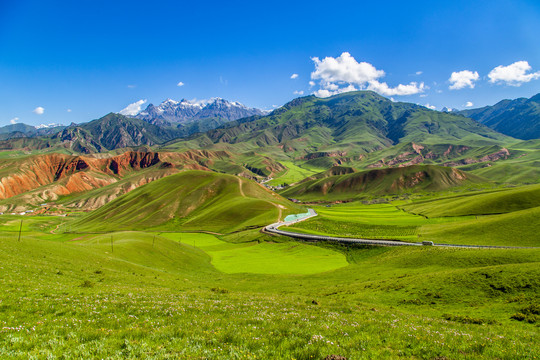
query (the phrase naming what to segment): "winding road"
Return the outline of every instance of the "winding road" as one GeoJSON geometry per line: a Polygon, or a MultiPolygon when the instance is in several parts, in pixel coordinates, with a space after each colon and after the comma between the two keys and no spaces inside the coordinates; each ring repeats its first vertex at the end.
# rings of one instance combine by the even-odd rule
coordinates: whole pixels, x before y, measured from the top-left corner
{"type": "Polygon", "coordinates": [[[472,248],[476,249],[480,248],[493,249],[505,249],[512,248],[523,249],[532,247],[500,246],[476,245],[441,244],[436,244],[432,242],[415,243],[411,242],[405,242],[394,240],[377,240],[373,239],[351,238],[338,237],[308,234],[279,230],[279,227],[283,226],[287,226],[309,219],[318,215],[313,209],[308,209],[310,215],[306,217],[297,220],[286,222],[279,222],[268,225],[263,229],[267,232],[290,237],[300,239],[312,241],[329,241],[350,244],[358,244],[380,246],[430,246],[441,247],[464,248],[472,248]]]}

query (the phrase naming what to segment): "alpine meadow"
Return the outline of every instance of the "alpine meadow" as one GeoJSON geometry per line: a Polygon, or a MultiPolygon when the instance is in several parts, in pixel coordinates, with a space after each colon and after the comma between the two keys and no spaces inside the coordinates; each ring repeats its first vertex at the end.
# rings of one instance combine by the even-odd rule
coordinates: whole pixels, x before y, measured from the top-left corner
{"type": "Polygon", "coordinates": [[[61,1],[55,5],[28,0],[0,5],[0,95],[0,359],[273,359],[306,360],[402,359],[450,360],[489,359],[540,359],[540,61],[535,40],[540,30],[540,6],[534,1],[434,4],[392,2],[388,4],[303,2],[186,4],[166,0],[84,4],[61,1]]]}

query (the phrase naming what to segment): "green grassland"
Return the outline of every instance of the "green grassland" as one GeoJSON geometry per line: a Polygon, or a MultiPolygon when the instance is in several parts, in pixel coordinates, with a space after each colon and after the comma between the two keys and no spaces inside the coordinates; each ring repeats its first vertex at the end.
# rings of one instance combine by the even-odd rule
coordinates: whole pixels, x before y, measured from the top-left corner
{"type": "Polygon", "coordinates": [[[274,222],[290,213],[301,212],[302,208],[250,180],[234,176],[203,171],[186,171],[151,182],[122,196],[73,223],[74,227],[81,231],[147,230],[148,229],[173,231],[202,230],[218,232],[231,232],[255,226],[262,226],[274,222]]]}
{"type": "Polygon", "coordinates": [[[540,194],[538,184],[508,189],[499,189],[477,192],[465,192],[441,198],[431,198],[427,200],[413,200],[396,202],[392,204],[379,204],[365,205],[359,202],[332,205],[331,207],[313,206],[320,216],[281,229],[297,232],[336,236],[375,239],[393,239],[407,241],[431,241],[444,244],[510,246],[527,247],[540,247],[540,237],[538,237],[540,208],[540,194]]]}
{"type": "Polygon", "coordinates": [[[461,218],[453,217],[427,218],[406,212],[389,203],[366,205],[359,202],[344,203],[330,206],[332,207],[318,206],[313,206],[319,216],[281,229],[295,232],[308,233],[334,236],[363,238],[370,239],[393,239],[407,241],[418,241],[421,227],[425,225],[459,221],[474,217],[461,218]]]}
{"type": "Polygon", "coordinates": [[[0,244],[0,358],[101,358],[320,359],[332,354],[354,359],[389,359],[400,358],[433,359],[528,359],[540,356],[538,306],[540,284],[539,249],[477,250],[422,248],[343,247],[331,244],[305,244],[259,234],[255,241],[229,243],[207,234],[162,233],[134,231],[103,234],[51,234],[67,217],[24,217],[22,242],[17,241],[18,217],[2,217],[0,244]]]}
{"type": "Polygon", "coordinates": [[[225,273],[247,273],[270,274],[311,274],[334,270],[347,265],[346,259],[342,254],[319,247],[311,246],[300,243],[270,243],[266,242],[232,243],[219,240],[214,235],[204,234],[166,233],[161,236],[186,244],[195,246],[201,249],[211,256],[213,265],[218,270],[225,273]]]}
{"type": "Polygon", "coordinates": [[[299,166],[295,164],[291,161],[281,161],[279,162],[287,168],[287,169],[272,180],[267,183],[270,185],[274,185],[276,186],[285,184],[289,185],[297,182],[314,174],[319,172],[320,169],[313,168],[305,165],[299,166]]]}
{"type": "Polygon", "coordinates": [[[474,187],[478,184],[485,184],[486,180],[478,177],[452,168],[430,165],[415,165],[399,168],[374,169],[363,171],[330,176],[324,176],[320,174],[313,179],[309,178],[280,192],[285,197],[296,198],[306,201],[329,201],[363,199],[394,194],[404,194],[434,192],[438,192],[454,188],[474,187]]]}
{"type": "Polygon", "coordinates": [[[533,185],[514,188],[499,189],[493,191],[478,193],[465,193],[443,198],[416,201],[401,207],[408,212],[421,214],[428,217],[475,215],[499,214],[528,209],[540,206],[540,185],[533,185]]]}

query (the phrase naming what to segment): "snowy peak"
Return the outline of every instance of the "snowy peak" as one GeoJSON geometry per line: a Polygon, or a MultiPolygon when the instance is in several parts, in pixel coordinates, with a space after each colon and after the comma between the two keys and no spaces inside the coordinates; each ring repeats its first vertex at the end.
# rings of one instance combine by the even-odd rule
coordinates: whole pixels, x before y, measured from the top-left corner
{"type": "Polygon", "coordinates": [[[225,121],[231,121],[255,115],[265,115],[264,111],[254,108],[249,108],[238,102],[230,102],[224,99],[217,97],[205,100],[190,100],[184,99],[177,101],[171,99],[167,99],[157,106],[151,104],[137,114],[133,116],[151,123],[164,125],[169,123],[176,124],[186,124],[200,120],[213,118],[225,121]]]}
{"type": "Polygon", "coordinates": [[[47,129],[56,127],[60,127],[64,125],[56,123],[55,123],[52,123],[48,124],[41,124],[34,127],[37,129],[47,129]]]}

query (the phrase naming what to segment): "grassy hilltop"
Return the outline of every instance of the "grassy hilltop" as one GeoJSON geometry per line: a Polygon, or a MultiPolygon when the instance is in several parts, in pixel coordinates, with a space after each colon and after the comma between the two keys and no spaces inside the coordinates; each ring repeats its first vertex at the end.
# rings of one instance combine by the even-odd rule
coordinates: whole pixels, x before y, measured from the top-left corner
{"type": "Polygon", "coordinates": [[[239,177],[205,171],[185,171],[161,179],[134,190],[76,221],[71,226],[79,231],[157,230],[173,231],[186,230],[201,230],[219,232],[229,232],[252,227],[260,227],[282,219],[288,214],[303,211],[303,208],[266,189],[253,181],[239,177]]]}

